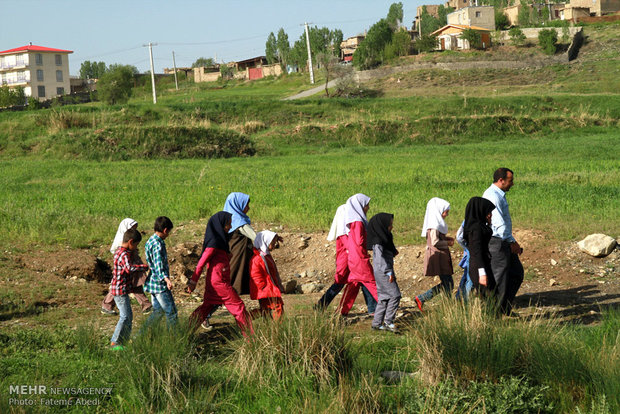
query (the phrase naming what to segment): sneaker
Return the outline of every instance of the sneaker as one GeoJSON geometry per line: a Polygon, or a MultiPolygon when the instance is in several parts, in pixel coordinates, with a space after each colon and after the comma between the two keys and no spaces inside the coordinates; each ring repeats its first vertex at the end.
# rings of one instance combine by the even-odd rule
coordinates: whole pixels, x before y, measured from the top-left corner
{"type": "Polygon", "coordinates": [[[121,351],[125,349],[125,347],[119,344],[113,343],[110,344],[110,349],[114,351],[121,351]]]}
{"type": "Polygon", "coordinates": [[[151,306],[147,308],[142,311],[143,314],[146,315],[151,314],[152,312],[152,306],[151,306]]]}
{"type": "Polygon", "coordinates": [[[423,310],[423,304],[417,296],[415,299],[415,301],[417,306],[421,313],[425,312],[423,310]]]}
{"type": "Polygon", "coordinates": [[[105,315],[117,315],[117,312],[114,310],[109,310],[102,307],[101,309],[101,313],[105,315]]]}
{"type": "Polygon", "coordinates": [[[374,330],[382,330],[383,328],[382,324],[381,326],[375,326],[371,325],[371,329],[374,330]]]}
{"type": "Polygon", "coordinates": [[[206,319],[201,325],[201,326],[204,330],[209,331],[213,330],[213,326],[211,325],[210,324],[208,319],[206,319]]]}
{"type": "Polygon", "coordinates": [[[391,323],[393,324],[385,325],[385,324],[380,327],[383,328],[383,329],[394,333],[398,333],[398,331],[395,325],[395,324],[391,323]]]}

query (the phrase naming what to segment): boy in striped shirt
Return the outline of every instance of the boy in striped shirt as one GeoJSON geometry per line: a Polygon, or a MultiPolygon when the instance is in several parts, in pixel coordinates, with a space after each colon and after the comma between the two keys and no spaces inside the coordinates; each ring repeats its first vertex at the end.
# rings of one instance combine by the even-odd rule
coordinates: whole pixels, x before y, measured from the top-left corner
{"type": "Polygon", "coordinates": [[[129,339],[132,328],[132,320],[133,316],[128,293],[131,289],[130,274],[137,271],[146,271],[149,266],[142,264],[131,264],[130,259],[130,253],[137,248],[142,238],[140,233],[135,229],[130,229],[125,232],[121,246],[116,251],[114,257],[113,277],[110,286],[110,293],[114,296],[114,300],[119,311],[119,320],[117,324],[111,340],[111,348],[114,350],[123,350],[122,344],[129,339]]]}
{"type": "Polygon", "coordinates": [[[169,236],[173,228],[173,223],[168,217],[162,216],[156,219],[154,226],[154,233],[149,239],[145,245],[145,252],[146,260],[150,269],[150,273],[144,285],[144,290],[151,293],[151,299],[153,312],[145,323],[145,327],[158,320],[165,314],[169,325],[174,326],[177,322],[177,309],[171,292],[172,284],[170,277],[166,247],[164,240],[169,236]]]}

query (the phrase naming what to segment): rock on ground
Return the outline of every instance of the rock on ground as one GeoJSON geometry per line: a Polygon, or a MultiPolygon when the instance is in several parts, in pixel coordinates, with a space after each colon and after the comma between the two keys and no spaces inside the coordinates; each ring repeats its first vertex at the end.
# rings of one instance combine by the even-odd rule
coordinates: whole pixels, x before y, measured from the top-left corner
{"type": "Polygon", "coordinates": [[[613,250],[616,246],[617,243],[616,240],[609,236],[602,234],[591,234],[584,239],[578,242],[578,245],[581,250],[590,255],[596,257],[603,257],[609,255],[613,250]]]}

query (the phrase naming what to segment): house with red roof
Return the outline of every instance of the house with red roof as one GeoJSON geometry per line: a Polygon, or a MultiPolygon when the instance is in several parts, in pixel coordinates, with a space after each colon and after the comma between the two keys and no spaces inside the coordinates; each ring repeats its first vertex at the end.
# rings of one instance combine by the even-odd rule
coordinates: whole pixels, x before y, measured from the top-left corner
{"type": "Polygon", "coordinates": [[[74,51],[46,47],[29,44],[18,48],[0,51],[0,85],[6,85],[10,88],[23,87],[26,95],[43,100],[70,93],[70,77],[68,56],[74,51]]]}

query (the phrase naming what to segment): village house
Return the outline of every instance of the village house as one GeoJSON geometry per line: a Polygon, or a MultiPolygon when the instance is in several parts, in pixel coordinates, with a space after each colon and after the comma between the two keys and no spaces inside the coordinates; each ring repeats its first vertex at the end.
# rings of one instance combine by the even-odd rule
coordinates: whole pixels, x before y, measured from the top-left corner
{"type": "MultiPolygon", "coordinates": [[[[564,8],[566,4],[560,3],[537,3],[533,4],[528,4],[527,6],[530,10],[530,14],[532,9],[536,9],[540,17],[543,13],[543,9],[547,9],[548,11],[549,20],[557,20],[562,19],[561,12],[564,8]]],[[[519,25],[518,16],[522,8],[522,4],[515,4],[517,5],[510,6],[503,9],[503,13],[507,16],[508,20],[510,26],[515,26],[519,25]]]]}
{"type": "Polygon", "coordinates": [[[481,47],[484,49],[489,48],[491,43],[490,38],[490,34],[491,30],[484,28],[473,26],[466,26],[449,24],[430,34],[437,37],[438,44],[437,47],[438,50],[468,50],[472,48],[468,40],[460,38],[464,30],[471,29],[480,33],[481,37],[481,47]]]}
{"type": "Polygon", "coordinates": [[[340,43],[340,51],[341,49],[340,55],[341,53],[340,59],[345,62],[351,62],[353,58],[353,55],[355,51],[359,46],[361,42],[365,39],[365,35],[359,35],[353,36],[348,38],[340,43]]]}
{"type": "Polygon", "coordinates": [[[577,22],[579,18],[586,17],[590,17],[590,9],[587,7],[575,7],[567,5],[559,10],[560,18],[562,20],[577,22]]]}
{"type": "Polygon", "coordinates": [[[495,31],[495,14],[493,6],[469,6],[455,11],[447,15],[447,25],[469,26],[473,26],[491,31],[495,31]]]}
{"type": "MultiPolygon", "coordinates": [[[[234,78],[239,79],[254,80],[269,76],[278,76],[283,73],[280,64],[274,64],[268,65],[265,55],[226,64],[234,69],[234,78]]],[[[214,66],[193,68],[194,78],[194,82],[211,82],[216,81],[221,77],[220,64],[214,66]]]]}
{"type": "Polygon", "coordinates": [[[68,55],[74,51],[46,47],[29,44],[29,45],[3,51],[0,51],[0,85],[6,85],[10,88],[23,87],[26,96],[30,96],[45,100],[61,95],[67,94],[71,91],[68,55]]]}
{"type": "Polygon", "coordinates": [[[577,9],[588,8],[590,16],[602,16],[608,14],[612,14],[620,11],[620,0],[571,0],[569,5],[566,5],[564,10],[573,8],[577,9]]]}

